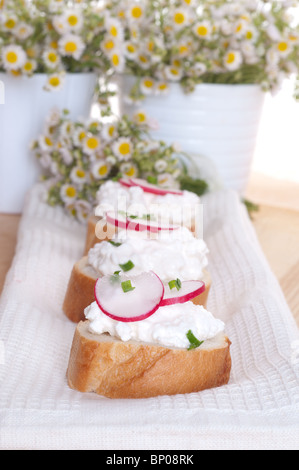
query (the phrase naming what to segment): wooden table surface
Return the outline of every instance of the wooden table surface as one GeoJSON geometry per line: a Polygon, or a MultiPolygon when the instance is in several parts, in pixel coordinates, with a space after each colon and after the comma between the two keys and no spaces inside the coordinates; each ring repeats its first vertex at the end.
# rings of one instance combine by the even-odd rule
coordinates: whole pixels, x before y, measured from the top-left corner
{"type": "MultiPolygon", "coordinates": [[[[272,270],[277,277],[289,306],[299,327],[299,185],[270,180],[266,182],[257,175],[250,181],[247,193],[249,199],[259,204],[259,211],[253,214],[253,222],[259,241],[272,270]]],[[[14,254],[18,228],[21,216],[19,215],[0,214],[0,294],[4,284],[6,274],[11,264],[14,254]]]]}

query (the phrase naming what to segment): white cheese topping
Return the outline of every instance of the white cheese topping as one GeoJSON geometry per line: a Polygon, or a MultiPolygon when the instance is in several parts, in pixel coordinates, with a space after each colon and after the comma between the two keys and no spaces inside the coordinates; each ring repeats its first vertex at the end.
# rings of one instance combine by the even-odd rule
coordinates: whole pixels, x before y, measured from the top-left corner
{"type": "Polygon", "coordinates": [[[195,194],[188,191],[182,191],[182,195],[168,194],[162,196],[144,192],[139,186],[127,188],[117,182],[112,181],[108,181],[101,186],[97,194],[98,205],[95,212],[99,216],[104,216],[107,211],[124,211],[136,215],[150,214],[174,223],[186,226],[190,228],[194,222],[194,218],[201,214],[201,199],[195,194]]]}
{"type": "Polygon", "coordinates": [[[220,319],[215,319],[211,313],[207,311],[204,307],[195,305],[190,301],[183,304],[177,304],[169,306],[160,307],[156,312],[145,320],[134,322],[123,322],[114,320],[103,313],[95,302],[85,309],[85,313],[86,319],[90,321],[89,327],[91,332],[98,334],[107,333],[125,342],[131,340],[150,343],[154,343],[168,347],[188,348],[190,343],[186,335],[190,329],[194,336],[201,342],[214,337],[224,330],[224,324],[220,319]]]}
{"type": "Polygon", "coordinates": [[[178,230],[160,231],[158,239],[146,239],[143,232],[120,230],[115,238],[121,245],[117,247],[106,241],[97,244],[88,252],[88,264],[92,266],[100,275],[110,275],[117,271],[121,270],[120,265],[124,265],[130,261],[134,264],[134,268],[128,273],[133,276],[138,275],[144,272],[154,271],[164,283],[177,278],[182,281],[189,280],[197,280],[202,279],[203,273],[208,264],[208,248],[203,240],[195,238],[189,230],[182,226],[178,230]]]}

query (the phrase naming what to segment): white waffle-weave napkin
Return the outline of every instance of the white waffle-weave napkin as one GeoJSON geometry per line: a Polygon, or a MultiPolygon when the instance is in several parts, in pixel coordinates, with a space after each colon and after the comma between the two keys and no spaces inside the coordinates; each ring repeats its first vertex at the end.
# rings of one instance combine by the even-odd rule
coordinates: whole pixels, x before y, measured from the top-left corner
{"type": "Polygon", "coordinates": [[[16,254],[0,301],[0,449],[146,449],[150,450],[243,449],[298,449],[299,427],[299,339],[298,330],[277,282],[263,256],[245,209],[233,191],[219,191],[204,197],[204,237],[210,249],[210,270],[213,281],[208,308],[213,314],[226,322],[226,331],[232,343],[232,372],[229,384],[223,387],[189,395],[167,396],[143,400],[111,400],[92,394],[82,394],[68,388],[65,375],[75,326],[63,315],[61,307],[73,263],[82,256],[86,229],[67,217],[60,208],[49,207],[44,203],[45,190],[43,185],[37,184],[29,194],[20,227],[16,254]]]}

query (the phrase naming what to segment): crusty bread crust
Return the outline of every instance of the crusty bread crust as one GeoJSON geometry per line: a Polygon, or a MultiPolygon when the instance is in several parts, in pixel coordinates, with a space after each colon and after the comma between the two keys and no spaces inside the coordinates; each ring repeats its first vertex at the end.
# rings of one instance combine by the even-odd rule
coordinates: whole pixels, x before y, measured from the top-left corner
{"type": "Polygon", "coordinates": [[[197,392],[210,388],[222,386],[228,383],[231,369],[230,341],[225,334],[220,334],[211,340],[205,341],[199,348],[191,350],[165,347],[158,345],[133,341],[123,342],[106,334],[99,335],[90,333],[88,326],[90,322],[84,321],[77,325],[71,349],[67,373],[67,378],[70,388],[82,392],[93,392],[109,398],[147,398],[162,395],[171,395],[197,392]]]}
{"type": "MultiPolygon", "coordinates": [[[[96,272],[92,267],[88,265],[88,259],[86,255],[78,261],[73,267],[69,281],[63,305],[63,311],[68,318],[73,322],[77,323],[85,319],[84,313],[84,309],[91,304],[95,300],[94,293],[94,287],[98,276],[96,272]]],[[[209,293],[211,286],[211,280],[209,272],[205,271],[203,280],[206,284],[206,288],[204,292],[192,300],[194,304],[206,307],[209,293]]]]}

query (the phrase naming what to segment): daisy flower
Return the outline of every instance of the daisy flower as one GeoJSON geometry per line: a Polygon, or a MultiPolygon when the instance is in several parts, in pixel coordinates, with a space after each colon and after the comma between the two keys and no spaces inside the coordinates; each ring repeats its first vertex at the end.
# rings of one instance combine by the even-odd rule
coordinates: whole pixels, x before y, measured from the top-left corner
{"type": "Polygon", "coordinates": [[[148,55],[142,52],[138,54],[136,59],[138,63],[141,67],[141,68],[146,69],[149,67],[150,63],[150,59],[148,55]]]}
{"type": "Polygon", "coordinates": [[[111,168],[111,165],[105,160],[104,159],[96,161],[92,167],[91,172],[94,178],[98,180],[104,179],[107,178],[110,172],[111,168]]]}
{"type": "Polygon", "coordinates": [[[137,21],[141,21],[144,15],[144,11],[141,4],[137,3],[133,3],[135,4],[131,5],[127,13],[129,21],[130,20],[137,21]]]}
{"type": "Polygon", "coordinates": [[[194,34],[200,39],[206,39],[210,37],[212,32],[212,29],[210,23],[206,21],[202,21],[204,22],[197,22],[193,29],[194,34]]]}
{"type": "Polygon", "coordinates": [[[101,135],[104,140],[106,141],[110,141],[114,138],[116,137],[117,132],[117,128],[115,124],[111,123],[104,125],[102,131],[101,135]]]}
{"type": "Polygon", "coordinates": [[[22,22],[21,24],[20,22],[14,30],[14,33],[15,35],[18,39],[25,40],[33,34],[34,30],[32,26],[22,22]]]}
{"type": "Polygon", "coordinates": [[[65,74],[63,73],[57,73],[55,74],[51,74],[48,78],[45,87],[46,90],[51,91],[60,91],[62,88],[64,84],[65,74]]]}
{"type": "Polygon", "coordinates": [[[159,159],[161,160],[157,160],[154,166],[155,170],[159,173],[161,173],[165,172],[165,171],[167,167],[167,162],[164,160],[163,160],[159,159]]]}
{"type": "Polygon", "coordinates": [[[245,32],[247,27],[247,23],[246,21],[241,19],[234,25],[234,33],[235,37],[239,38],[243,36],[245,32]]]}
{"type": "Polygon", "coordinates": [[[70,177],[73,183],[81,184],[85,183],[87,179],[87,175],[85,170],[83,170],[80,166],[79,168],[78,166],[73,168],[70,174],[70,177]]]}
{"type": "Polygon", "coordinates": [[[96,136],[92,135],[89,135],[84,139],[83,144],[83,149],[85,153],[89,155],[93,155],[99,151],[101,147],[101,143],[100,139],[96,136]]]}
{"type": "Polygon", "coordinates": [[[92,208],[91,204],[87,201],[81,200],[77,201],[76,201],[74,205],[74,208],[76,212],[76,216],[80,222],[85,223],[86,223],[92,212],[92,208]]]}
{"type": "Polygon", "coordinates": [[[285,57],[288,56],[292,49],[292,48],[289,42],[285,40],[282,40],[277,44],[276,49],[278,53],[281,57],[285,57]]]}
{"type": "Polygon", "coordinates": [[[167,82],[164,82],[162,81],[157,83],[156,88],[157,93],[161,95],[167,94],[169,91],[169,86],[167,82]]]}
{"type": "Polygon", "coordinates": [[[181,29],[188,25],[189,21],[189,13],[187,9],[182,8],[178,8],[174,10],[174,11],[171,18],[172,25],[173,25],[175,29],[181,29]]]}
{"type": "Polygon", "coordinates": [[[79,60],[85,48],[85,45],[80,36],[79,36],[72,34],[67,34],[60,39],[59,44],[59,49],[62,55],[64,56],[68,56],[72,57],[77,60],[79,60]]]}
{"type": "Polygon", "coordinates": [[[62,15],[56,15],[58,16],[54,16],[52,20],[52,24],[57,33],[58,33],[61,35],[63,35],[69,32],[69,27],[65,19],[62,15]]]}
{"type": "Polygon", "coordinates": [[[49,135],[43,135],[41,136],[40,136],[38,141],[39,143],[40,148],[44,151],[51,151],[54,147],[54,142],[51,136],[49,135]]]}
{"type": "Polygon", "coordinates": [[[122,137],[118,139],[113,143],[112,148],[113,152],[120,161],[126,161],[130,159],[133,151],[133,147],[132,143],[130,139],[125,137],[122,137]]]}
{"type": "Polygon", "coordinates": [[[117,43],[115,39],[111,37],[107,36],[105,40],[103,41],[101,45],[101,49],[107,54],[111,54],[113,51],[113,50],[117,48],[117,43]]]}
{"type": "Polygon", "coordinates": [[[155,92],[156,82],[152,78],[148,77],[145,77],[141,80],[140,85],[140,89],[143,94],[148,95],[149,95],[155,92]]]}
{"type": "Polygon", "coordinates": [[[85,129],[83,128],[79,128],[74,131],[73,136],[74,144],[79,147],[82,146],[83,143],[87,136],[87,133],[85,129]]]}
{"type": "Polygon", "coordinates": [[[70,184],[63,184],[60,190],[60,195],[63,202],[67,204],[71,203],[75,201],[77,197],[77,190],[75,186],[70,184]]]}
{"type": "Polygon", "coordinates": [[[123,39],[124,33],[122,25],[120,21],[116,19],[112,18],[108,18],[110,19],[107,19],[105,27],[108,34],[110,36],[115,40],[118,41],[122,41],[123,39]]]}
{"type": "Polygon", "coordinates": [[[83,25],[83,18],[82,14],[80,10],[76,9],[77,10],[69,10],[65,11],[61,17],[61,21],[65,23],[66,24],[69,31],[78,32],[82,29],[83,25]]]}
{"type": "Polygon", "coordinates": [[[133,117],[133,121],[140,125],[144,125],[148,123],[148,117],[145,111],[141,110],[140,110],[136,112],[133,117]]]}
{"type": "Polygon", "coordinates": [[[238,68],[241,64],[243,59],[242,58],[242,54],[239,52],[241,51],[233,50],[228,50],[224,57],[224,64],[227,69],[231,71],[238,69],[238,68]]]}
{"type": "Polygon", "coordinates": [[[138,174],[138,169],[136,165],[134,164],[129,163],[125,163],[120,166],[120,170],[122,174],[129,178],[132,178],[137,176],[138,174]]]}
{"type": "Polygon", "coordinates": [[[2,21],[2,26],[5,31],[13,31],[16,27],[18,22],[18,18],[14,15],[8,15],[6,14],[2,21]]]}
{"type": "Polygon", "coordinates": [[[109,56],[110,61],[112,66],[116,71],[121,72],[123,71],[125,64],[125,60],[123,54],[119,51],[115,50],[117,51],[113,51],[109,56]]]}
{"type": "Polygon", "coordinates": [[[132,59],[136,58],[138,51],[138,46],[132,42],[130,41],[126,41],[124,44],[124,54],[125,54],[127,58],[132,59]]]}
{"type": "Polygon", "coordinates": [[[44,52],[42,56],[44,62],[49,69],[55,69],[60,63],[60,57],[56,51],[55,49],[51,49],[44,51],[44,52]]]}
{"type": "Polygon", "coordinates": [[[165,72],[166,78],[172,81],[178,81],[181,79],[182,75],[182,71],[179,67],[173,66],[166,66],[165,68],[165,72]]]}
{"type": "Polygon", "coordinates": [[[27,58],[27,56],[24,50],[20,46],[16,45],[11,45],[3,47],[2,52],[2,61],[5,69],[10,71],[19,69],[19,68],[23,67],[26,62],[27,58]]]}
{"type": "Polygon", "coordinates": [[[27,75],[32,75],[36,69],[37,67],[37,62],[34,60],[27,60],[23,66],[22,68],[23,72],[27,75]]]}
{"type": "Polygon", "coordinates": [[[163,174],[159,174],[157,178],[158,182],[158,185],[165,188],[174,187],[176,186],[175,181],[172,174],[166,173],[161,173],[163,174]]]}

